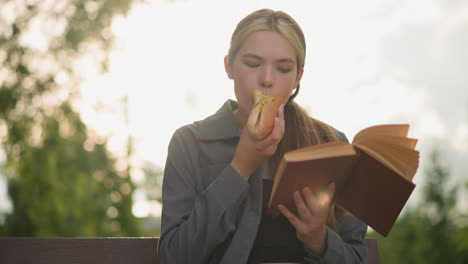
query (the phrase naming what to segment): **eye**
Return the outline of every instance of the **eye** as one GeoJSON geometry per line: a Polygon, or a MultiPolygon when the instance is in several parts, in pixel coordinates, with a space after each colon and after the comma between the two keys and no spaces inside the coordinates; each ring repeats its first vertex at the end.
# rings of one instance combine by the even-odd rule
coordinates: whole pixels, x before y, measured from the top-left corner
{"type": "Polygon", "coordinates": [[[279,71],[282,73],[287,73],[291,71],[291,69],[289,68],[283,67],[279,67],[278,70],[279,71]]]}
{"type": "Polygon", "coordinates": [[[258,63],[250,63],[246,62],[245,64],[250,68],[256,68],[260,66],[260,64],[258,63]]]}

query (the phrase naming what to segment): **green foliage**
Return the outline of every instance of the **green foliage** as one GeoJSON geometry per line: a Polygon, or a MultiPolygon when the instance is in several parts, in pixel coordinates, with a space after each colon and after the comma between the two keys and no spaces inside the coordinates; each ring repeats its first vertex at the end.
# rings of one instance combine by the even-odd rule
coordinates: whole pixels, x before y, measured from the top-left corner
{"type": "MultiPolygon", "coordinates": [[[[465,263],[468,262],[468,213],[460,213],[458,216],[458,225],[461,227],[456,230],[456,234],[454,236],[457,254],[459,257],[465,261],[465,263]]],[[[468,181],[467,183],[466,181],[465,186],[466,191],[468,191],[468,181]]]]}
{"type": "Polygon", "coordinates": [[[163,170],[154,164],[150,162],[145,162],[143,167],[143,171],[145,179],[145,181],[142,187],[146,194],[148,200],[155,200],[162,203],[162,194],[161,192],[162,188],[162,184],[163,170]]]}
{"type": "Polygon", "coordinates": [[[105,143],[89,134],[88,129],[71,106],[80,78],[74,68],[74,62],[84,54],[91,51],[99,58],[102,69],[106,71],[107,55],[112,43],[111,23],[114,16],[126,14],[136,0],[95,0],[47,2],[35,1],[2,0],[2,9],[10,12],[12,17],[0,16],[0,60],[2,64],[0,71],[0,133],[0,139],[6,160],[1,173],[6,175],[9,195],[12,201],[13,211],[7,215],[5,225],[0,228],[0,234],[10,236],[136,236],[140,233],[137,220],[131,212],[133,186],[129,176],[129,168],[123,171],[116,171],[115,161],[107,152],[105,143]],[[44,37],[45,46],[36,46],[24,40],[38,24],[44,37]],[[65,99],[58,94],[68,94],[65,99]]]}
{"type": "Polygon", "coordinates": [[[415,208],[408,208],[395,225],[387,238],[385,238],[375,233],[371,233],[367,236],[373,237],[378,239],[380,253],[382,259],[382,263],[410,263],[414,264],[423,263],[451,263],[455,264],[468,263],[467,246],[468,240],[466,224],[457,225],[456,220],[461,219],[459,213],[456,208],[457,186],[449,186],[449,171],[440,164],[440,159],[437,153],[432,153],[430,166],[426,172],[425,178],[426,182],[423,188],[423,198],[421,203],[415,208]]]}
{"type": "Polygon", "coordinates": [[[64,105],[58,110],[64,110],[63,116],[68,116],[66,121],[59,118],[63,114],[56,114],[57,118],[47,117],[44,123],[47,135],[42,146],[28,148],[22,155],[21,161],[14,170],[17,175],[9,180],[9,192],[13,202],[13,213],[6,217],[7,236],[117,236],[138,235],[137,223],[131,218],[131,191],[133,187],[126,174],[118,175],[114,168],[113,160],[110,159],[103,144],[96,144],[90,152],[82,147],[87,136],[83,131],[84,125],[74,112],[65,113],[71,110],[68,105],[64,105]],[[75,132],[65,138],[60,132],[60,122],[72,121],[68,129],[75,132]]]}

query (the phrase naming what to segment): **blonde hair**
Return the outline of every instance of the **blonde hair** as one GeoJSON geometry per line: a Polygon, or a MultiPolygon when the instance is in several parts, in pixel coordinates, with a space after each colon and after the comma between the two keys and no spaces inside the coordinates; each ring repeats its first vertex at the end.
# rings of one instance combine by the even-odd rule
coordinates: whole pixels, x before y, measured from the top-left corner
{"type": "MultiPolygon", "coordinates": [[[[275,11],[268,9],[260,9],[250,14],[239,22],[231,38],[229,52],[228,51],[229,63],[233,63],[238,52],[244,41],[251,33],[262,30],[276,31],[282,34],[290,43],[294,49],[296,54],[297,68],[298,72],[303,69],[305,64],[306,48],[305,38],[302,30],[296,21],[289,15],[281,11],[275,11]]],[[[285,133],[272,159],[274,168],[276,168],[285,152],[306,146],[340,140],[336,131],[325,123],[313,118],[301,107],[293,101],[299,91],[300,85],[298,84],[293,95],[292,94],[284,108],[285,122],[285,133]]],[[[335,228],[338,220],[344,214],[344,210],[338,206],[333,204],[327,222],[330,227],[335,228]]]]}
{"type": "Polygon", "coordinates": [[[228,54],[231,64],[234,59],[242,44],[249,34],[256,31],[263,30],[275,31],[280,33],[287,38],[294,49],[296,53],[297,66],[298,70],[304,68],[306,46],[303,32],[297,22],[289,15],[281,11],[275,11],[268,9],[261,9],[250,14],[239,22],[231,38],[230,47],[228,54]]]}

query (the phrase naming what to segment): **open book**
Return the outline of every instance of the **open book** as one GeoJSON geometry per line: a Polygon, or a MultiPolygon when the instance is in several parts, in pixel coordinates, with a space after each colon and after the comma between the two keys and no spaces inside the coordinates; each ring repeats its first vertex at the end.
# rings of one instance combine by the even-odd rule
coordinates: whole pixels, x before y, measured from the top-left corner
{"type": "Polygon", "coordinates": [[[277,205],[282,203],[294,212],[296,208],[292,196],[293,192],[308,186],[314,191],[325,189],[329,182],[336,182],[335,202],[349,212],[366,223],[383,236],[387,236],[416,185],[412,181],[419,164],[419,153],[415,148],[418,139],[407,138],[409,124],[397,125],[380,125],[367,128],[357,133],[352,143],[340,142],[332,142],[310,146],[285,153],[278,167],[273,184],[272,192],[269,204],[269,211],[274,214],[278,214],[277,205]]]}

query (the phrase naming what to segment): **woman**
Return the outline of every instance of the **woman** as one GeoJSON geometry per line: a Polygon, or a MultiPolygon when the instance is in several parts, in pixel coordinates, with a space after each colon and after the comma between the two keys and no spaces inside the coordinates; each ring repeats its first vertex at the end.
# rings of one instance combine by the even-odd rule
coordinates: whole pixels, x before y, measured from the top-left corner
{"type": "Polygon", "coordinates": [[[272,217],[265,212],[277,164],[284,152],[304,146],[337,140],[346,140],[344,135],[324,123],[310,117],[293,101],[299,91],[305,56],[305,41],[303,33],[293,18],[282,12],[264,9],[251,13],[239,23],[233,34],[229,51],[224,61],[228,77],[233,80],[237,102],[229,100],[213,116],[178,129],[170,141],[163,183],[163,198],[162,227],[158,250],[163,263],[365,263],[367,249],[364,242],[367,226],[332,203],[334,185],[330,184],[319,200],[307,187],[293,194],[297,213],[292,212],[293,208],[279,207],[281,217],[272,217]],[[279,107],[272,132],[264,139],[258,140],[247,131],[245,124],[254,103],[253,93],[255,89],[282,97],[285,103],[279,107]]]}

